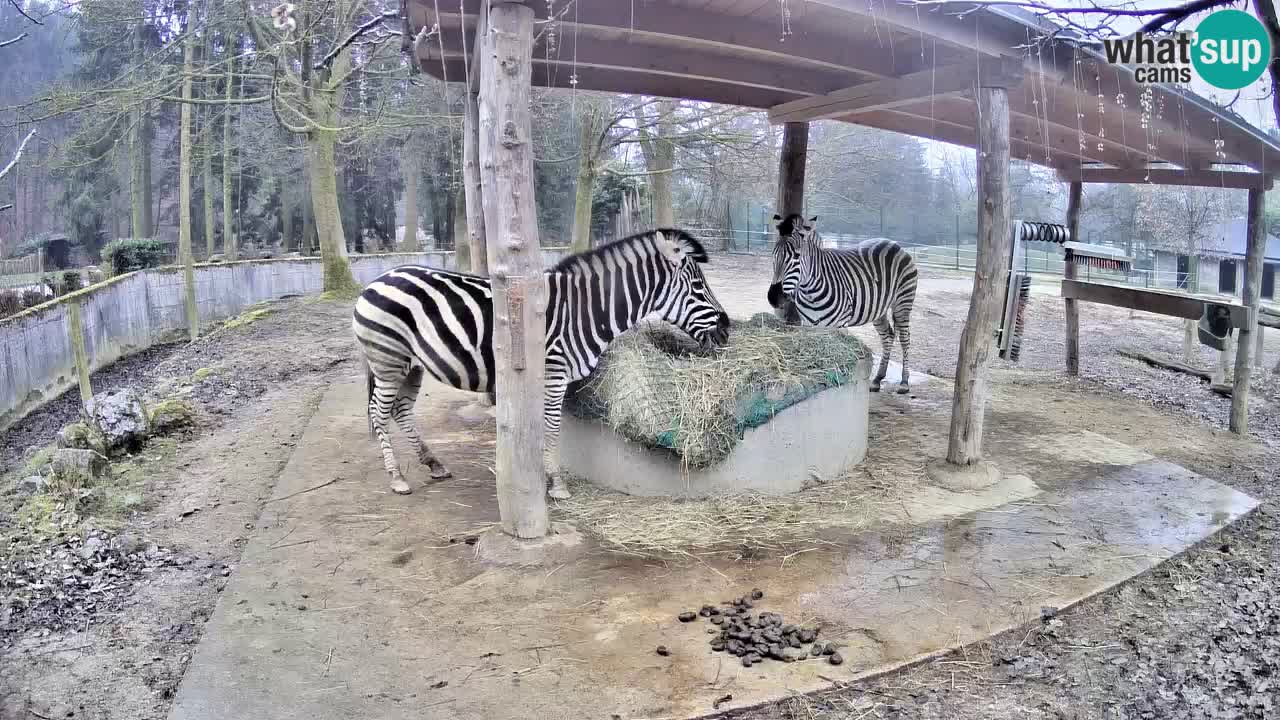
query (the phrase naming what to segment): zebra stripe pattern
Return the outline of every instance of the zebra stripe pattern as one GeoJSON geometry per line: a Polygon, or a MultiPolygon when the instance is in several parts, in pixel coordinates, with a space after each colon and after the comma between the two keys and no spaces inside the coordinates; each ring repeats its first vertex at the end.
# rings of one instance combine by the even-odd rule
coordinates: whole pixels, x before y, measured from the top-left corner
{"type": "Polygon", "coordinates": [[[889,359],[896,334],[902,346],[902,377],[897,392],[906,394],[909,390],[910,316],[917,288],[918,274],[913,258],[894,241],[883,238],[870,239],[849,250],[823,249],[816,231],[816,216],[806,221],[796,213],[783,218],[775,214],[779,237],[774,249],[774,272],[767,299],[790,323],[826,327],[850,327],[873,323],[881,341],[882,356],[870,389],[878,392],[887,373],[889,359]]]}
{"type": "MultiPolygon", "coordinates": [[[[643,319],[660,318],[678,327],[705,346],[721,345],[728,340],[729,319],[704,279],[700,264],[709,260],[701,244],[682,230],[660,229],[625,238],[566,258],[544,273],[548,286],[544,400],[545,441],[544,462],[552,480],[551,497],[569,498],[559,467],[559,434],[563,401],[568,384],[591,374],[611,341],[643,319]]],[[[437,480],[451,475],[419,435],[412,414],[425,375],[457,389],[488,393],[495,392],[492,289],[488,278],[410,264],[389,271],[368,284],[357,300],[353,315],[353,331],[365,357],[368,375],[368,410],[371,429],[378,439],[393,491],[403,494],[412,492],[396,462],[388,434],[388,418],[393,419],[414,444],[420,461],[437,480]]]]}

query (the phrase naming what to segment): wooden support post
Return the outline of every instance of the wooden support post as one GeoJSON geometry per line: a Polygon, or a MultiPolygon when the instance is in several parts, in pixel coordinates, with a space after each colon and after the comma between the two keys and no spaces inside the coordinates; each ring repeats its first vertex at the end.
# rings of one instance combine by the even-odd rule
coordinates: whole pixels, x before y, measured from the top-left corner
{"type": "MultiPolygon", "coordinates": [[[[1075,299],[1064,299],[1065,327],[1065,357],[1066,371],[1069,376],[1079,376],[1079,306],[1075,299]]],[[[1082,200],[1082,182],[1072,181],[1069,185],[1069,194],[1066,223],[1072,241],[1078,242],[1079,222],[1082,200]]],[[[1064,266],[1064,279],[1076,279],[1076,265],[1071,256],[1071,251],[1067,249],[1064,266]]]]}
{"type": "Polygon", "coordinates": [[[1256,325],[1256,339],[1253,364],[1256,369],[1264,369],[1264,336],[1265,328],[1261,325],[1256,325]]]}
{"type": "Polygon", "coordinates": [[[493,287],[497,438],[496,458],[497,494],[503,531],[518,538],[538,538],[547,535],[546,484],[543,457],[544,431],[544,375],[547,291],[541,260],[534,195],[533,161],[529,107],[534,13],[531,7],[511,2],[494,2],[489,9],[488,28],[481,39],[478,152],[482,180],[487,252],[493,287]]]}
{"type": "Polygon", "coordinates": [[[966,323],[962,334],[956,372],[947,457],[949,463],[960,465],[976,464],[981,458],[983,424],[988,392],[987,370],[1007,283],[1007,260],[1010,249],[1010,203],[1009,180],[1010,142],[1008,89],[999,87],[980,87],[978,93],[978,134],[977,167],[979,199],[978,218],[978,244],[973,288],[966,323]]]}
{"type": "Polygon", "coordinates": [[[1266,238],[1264,217],[1265,189],[1249,189],[1248,198],[1247,231],[1247,243],[1242,302],[1250,311],[1251,317],[1238,331],[1238,344],[1236,356],[1229,427],[1233,433],[1244,435],[1248,433],[1248,398],[1252,367],[1250,351],[1257,325],[1257,315],[1260,302],[1263,261],[1266,238]]]}
{"type": "Polygon", "coordinates": [[[68,305],[69,335],[78,377],[82,406],[87,407],[93,395],[90,380],[90,376],[83,327],[80,303],[72,300],[68,305]]]}
{"type": "MultiPolygon", "coordinates": [[[[478,78],[470,78],[464,97],[463,150],[463,172],[468,239],[470,248],[470,268],[460,268],[481,276],[488,274],[488,266],[479,152],[478,94],[479,90],[478,78]]],[[[479,60],[481,56],[483,38],[487,33],[487,3],[481,3],[481,10],[475,34],[475,57],[479,60]]],[[[480,68],[476,67],[473,71],[480,76],[480,68]]]]}
{"type": "Polygon", "coordinates": [[[1196,338],[1196,321],[1188,319],[1184,319],[1183,328],[1183,342],[1182,346],[1184,363],[1190,364],[1195,364],[1196,358],[1195,348],[1196,338]]]}
{"type": "Polygon", "coordinates": [[[777,213],[785,217],[790,213],[803,213],[805,179],[809,126],[808,122],[788,122],[784,124],[782,149],[780,154],[777,202],[777,213]]]}

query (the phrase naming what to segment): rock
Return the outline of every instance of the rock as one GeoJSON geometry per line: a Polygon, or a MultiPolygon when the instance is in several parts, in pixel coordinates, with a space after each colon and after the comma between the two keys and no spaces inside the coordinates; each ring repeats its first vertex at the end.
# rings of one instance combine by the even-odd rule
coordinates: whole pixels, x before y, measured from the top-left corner
{"type": "Polygon", "coordinates": [[[22,495],[27,496],[42,492],[47,485],[47,481],[43,476],[37,475],[33,475],[24,478],[18,481],[15,486],[15,491],[22,495]]]}
{"type": "Polygon", "coordinates": [[[195,410],[191,403],[184,400],[173,398],[168,398],[158,403],[151,408],[150,417],[150,425],[153,433],[162,434],[194,424],[195,410]]]}
{"type": "Polygon", "coordinates": [[[209,256],[207,260],[208,263],[213,264],[221,263],[225,261],[225,255],[218,253],[216,253],[209,256]]]}
{"type": "Polygon", "coordinates": [[[66,448],[92,450],[105,456],[107,452],[105,438],[99,432],[87,423],[82,421],[77,421],[67,425],[60,430],[56,439],[57,448],[66,448]]]}
{"type": "Polygon", "coordinates": [[[828,662],[832,665],[840,665],[844,662],[842,655],[838,652],[833,652],[828,658],[828,662]]]}
{"type": "Polygon", "coordinates": [[[697,616],[697,614],[691,611],[687,611],[679,614],[678,618],[680,622],[685,623],[693,621],[697,616]]]}
{"type": "Polygon", "coordinates": [[[137,536],[126,533],[122,533],[114,537],[110,542],[111,548],[123,554],[128,555],[138,551],[144,547],[143,542],[137,536]]]}
{"type": "Polygon", "coordinates": [[[758,600],[763,599],[764,595],[763,591],[758,588],[754,588],[751,592],[750,596],[752,600],[758,600]]]}
{"type": "Polygon", "coordinates": [[[105,439],[107,448],[110,452],[127,451],[137,451],[150,433],[150,417],[146,407],[138,393],[128,389],[99,393],[91,399],[87,407],[87,413],[91,422],[105,439]]]}
{"type": "Polygon", "coordinates": [[[670,652],[668,648],[663,645],[659,645],[656,649],[656,653],[661,656],[669,656],[670,652]]]}
{"type": "Polygon", "coordinates": [[[92,450],[68,448],[62,448],[54,452],[52,464],[53,474],[64,485],[75,488],[91,486],[97,480],[107,473],[109,465],[106,457],[92,450]]]}

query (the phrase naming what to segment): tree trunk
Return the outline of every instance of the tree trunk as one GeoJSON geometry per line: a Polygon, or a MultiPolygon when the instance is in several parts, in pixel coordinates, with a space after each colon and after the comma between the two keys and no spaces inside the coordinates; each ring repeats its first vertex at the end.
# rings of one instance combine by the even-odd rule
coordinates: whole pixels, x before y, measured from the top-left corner
{"type": "Polygon", "coordinates": [[[586,252],[591,246],[591,226],[594,183],[596,175],[595,161],[596,143],[598,132],[597,109],[589,103],[580,115],[579,165],[575,197],[573,226],[571,244],[571,253],[586,252]]]}
{"type": "MultiPolygon", "coordinates": [[[[1076,299],[1069,298],[1064,300],[1065,326],[1065,362],[1067,375],[1075,377],[1079,375],[1079,309],[1076,299]]],[[[1066,222],[1071,241],[1078,241],[1080,215],[1082,200],[1082,182],[1074,181],[1069,184],[1069,193],[1066,222]]],[[[1076,278],[1076,265],[1071,256],[1071,252],[1067,251],[1064,266],[1064,279],[1072,279],[1076,278]]]]}
{"type": "MultiPolygon", "coordinates": [[[[335,155],[336,133],[323,128],[333,128],[336,122],[337,89],[318,83],[321,87],[313,88],[311,101],[312,115],[319,127],[311,130],[307,135],[309,155],[308,169],[310,178],[314,218],[324,270],[324,291],[341,294],[354,294],[361,290],[352,273],[348,258],[337,189],[337,169],[335,155]]],[[[334,64],[333,77],[340,77],[345,71],[347,52],[342,52],[334,64]]]]}
{"type": "Polygon", "coordinates": [[[790,214],[803,212],[809,126],[807,122],[789,122],[784,125],[782,146],[779,158],[779,168],[778,189],[776,202],[777,212],[785,217],[790,214]]]}
{"type": "Polygon", "coordinates": [[[153,217],[151,203],[150,178],[151,140],[149,134],[150,125],[144,108],[140,105],[131,111],[131,120],[133,129],[130,146],[131,181],[131,236],[138,238],[150,238],[153,233],[153,217]]]}
{"type": "Polygon", "coordinates": [[[180,109],[180,130],[179,139],[180,147],[179,170],[179,253],[185,281],[185,305],[190,339],[193,343],[198,338],[199,330],[198,314],[196,302],[193,263],[191,210],[192,139],[191,135],[192,113],[192,71],[194,51],[194,35],[189,34],[184,43],[183,63],[182,102],[180,109]]]}
{"type": "Polygon", "coordinates": [[[542,268],[533,190],[534,183],[529,104],[534,11],[527,5],[494,2],[489,12],[489,30],[483,37],[479,118],[479,154],[484,182],[485,225],[495,242],[487,244],[492,275],[494,317],[493,344],[496,373],[497,444],[495,462],[498,501],[502,530],[519,538],[541,538],[548,532],[544,447],[544,366],[547,290],[542,268]]]}
{"type": "Polygon", "coordinates": [[[454,243],[456,267],[459,271],[474,272],[474,257],[470,242],[468,227],[467,208],[465,194],[465,188],[460,188],[454,206],[454,243]]]}
{"type": "Polygon", "coordinates": [[[1265,191],[1258,189],[1248,191],[1247,242],[1244,280],[1241,297],[1244,305],[1251,309],[1254,321],[1237,330],[1238,343],[1235,362],[1235,370],[1229,428],[1235,434],[1248,435],[1248,401],[1252,368],[1250,355],[1255,332],[1261,333],[1261,327],[1256,324],[1257,311],[1260,303],[1263,263],[1267,235],[1265,229],[1265,191]]]}
{"type": "Polygon", "coordinates": [[[645,129],[647,120],[638,108],[635,113],[637,123],[640,127],[640,144],[646,163],[654,217],[653,222],[656,227],[671,227],[675,225],[672,191],[672,171],[674,164],[674,145],[671,140],[674,113],[676,108],[676,102],[672,100],[661,100],[657,106],[658,118],[656,137],[645,129]]]}
{"type": "Polygon", "coordinates": [[[224,97],[228,102],[223,109],[222,177],[222,209],[223,251],[227,260],[234,261],[238,256],[238,244],[234,236],[232,222],[232,115],[230,102],[233,94],[233,73],[234,61],[229,59],[225,79],[224,97]]]}
{"type": "MultiPolygon", "coordinates": [[[[464,226],[467,231],[469,246],[469,272],[483,276],[488,274],[488,263],[481,182],[480,178],[477,94],[469,90],[466,94],[466,105],[464,113],[463,169],[466,222],[464,226]]],[[[477,38],[484,33],[477,32],[477,38]]],[[[463,252],[459,246],[457,252],[463,252]]],[[[482,16],[481,25],[485,22],[482,16]]]]}
{"type": "Polygon", "coordinates": [[[213,151],[211,128],[212,128],[214,112],[212,108],[206,114],[206,119],[202,124],[203,136],[201,146],[202,172],[202,190],[203,220],[205,240],[205,258],[207,259],[216,253],[216,237],[213,204],[214,181],[211,162],[213,151]]]}
{"type": "Polygon", "coordinates": [[[418,178],[421,173],[420,166],[417,161],[417,155],[406,142],[407,152],[403,152],[401,161],[404,183],[404,203],[405,225],[404,235],[400,250],[407,252],[416,252],[420,249],[417,237],[419,224],[418,195],[418,178]]]}
{"type": "Polygon", "coordinates": [[[981,459],[983,426],[988,390],[987,368],[1007,280],[1007,263],[1010,239],[1010,194],[1009,181],[1010,137],[1008,93],[1005,88],[981,87],[978,93],[978,137],[977,166],[979,191],[978,244],[973,287],[967,319],[962,334],[956,371],[947,457],[948,464],[974,465],[981,459]]]}
{"type": "Polygon", "coordinates": [[[293,217],[295,209],[294,195],[290,189],[286,187],[283,181],[277,179],[279,191],[281,214],[282,249],[285,253],[300,249],[300,245],[294,242],[294,224],[293,217]]]}

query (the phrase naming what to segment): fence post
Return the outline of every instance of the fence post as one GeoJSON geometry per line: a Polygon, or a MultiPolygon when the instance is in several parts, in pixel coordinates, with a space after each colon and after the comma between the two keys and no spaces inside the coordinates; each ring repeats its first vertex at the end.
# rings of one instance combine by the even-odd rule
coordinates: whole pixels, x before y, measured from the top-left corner
{"type": "Polygon", "coordinates": [[[86,409],[92,397],[92,391],[82,322],[80,302],[69,302],[68,306],[69,320],[69,339],[72,346],[77,373],[82,404],[86,409]]]}

